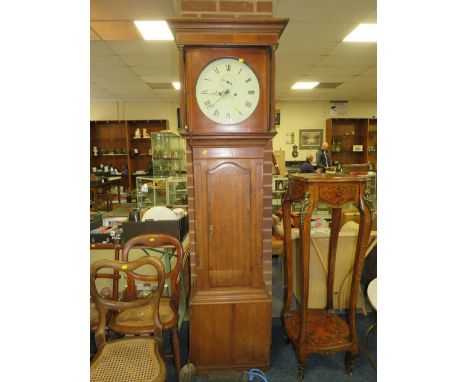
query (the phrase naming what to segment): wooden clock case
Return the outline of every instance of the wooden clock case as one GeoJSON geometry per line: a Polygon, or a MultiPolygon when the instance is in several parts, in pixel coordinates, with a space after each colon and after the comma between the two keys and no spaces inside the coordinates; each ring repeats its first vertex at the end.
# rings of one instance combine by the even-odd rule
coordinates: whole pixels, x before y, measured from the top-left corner
{"type": "Polygon", "coordinates": [[[187,141],[187,172],[189,200],[191,271],[191,294],[189,304],[190,330],[189,361],[195,364],[198,372],[227,369],[231,370],[257,368],[268,369],[271,338],[271,300],[270,291],[265,284],[264,262],[271,264],[271,205],[272,137],[276,134],[274,126],[275,100],[274,95],[275,52],[279,38],[287,23],[288,19],[173,19],[168,21],[180,53],[179,59],[181,86],[180,112],[182,129],[180,133],[187,141]],[[260,84],[259,101],[255,110],[246,120],[237,124],[227,125],[216,123],[205,116],[198,106],[195,95],[197,79],[204,67],[213,60],[225,57],[241,59],[255,72],[260,84]]]}

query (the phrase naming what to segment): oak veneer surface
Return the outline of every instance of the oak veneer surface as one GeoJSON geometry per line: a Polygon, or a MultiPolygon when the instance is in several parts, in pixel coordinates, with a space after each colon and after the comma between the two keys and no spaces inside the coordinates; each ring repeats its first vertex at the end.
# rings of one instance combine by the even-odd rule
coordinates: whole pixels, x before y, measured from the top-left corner
{"type": "Polygon", "coordinates": [[[271,186],[271,139],[274,134],[274,52],[281,34],[287,23],[287,19],[249,19],[245,20],[185,19],[167,20],[179,49],[179,63],[181,83],[180,100],[180,117],[183,130],[180,135],[187,140],[187,171],[189,194],[189,212],[192,265],[192,294],[190,300],[190,358],[199,372],[220,369],[268,368],[271,337],[271,299],[264,282],[263,264],[265,253],[271,254],[271,244],[264,242],[271,233],[271,214],[265,220],[262,213],[263,207],[271,204],[271,191],[264,192],[266,182],[271,186]],[[207,118],[198,106],[195,93],[197,80],[204,67],[216,59],[225,57],[241,59],[253,70],[259,81],[259,101],[256,108],[248,118],[238,124],[219,124],[207,118]]]}

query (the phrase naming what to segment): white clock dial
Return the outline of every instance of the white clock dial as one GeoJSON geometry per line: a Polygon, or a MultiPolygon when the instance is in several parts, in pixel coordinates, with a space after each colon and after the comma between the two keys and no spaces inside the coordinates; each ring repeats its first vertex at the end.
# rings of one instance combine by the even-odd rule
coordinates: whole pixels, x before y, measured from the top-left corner
{"type": "Polygon", "coordinates": [[[257,106],[259,99],[259,95],[260,89],[258,80],[252,69],[240,59],[228,58],[222,58],[211,62],[202,70],[198,78],[196,86],[196,98],[199,107],[206,117],[217,123],[224,124],[236,124],[245,120],[253,113],[257,106]]]}

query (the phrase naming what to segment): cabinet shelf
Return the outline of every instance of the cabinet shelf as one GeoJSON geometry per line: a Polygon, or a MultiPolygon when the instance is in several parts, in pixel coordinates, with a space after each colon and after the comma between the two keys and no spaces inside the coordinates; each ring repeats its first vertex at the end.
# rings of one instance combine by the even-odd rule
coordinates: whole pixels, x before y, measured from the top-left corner
{"type": "Polygon", "coordinates": [[[98,155],[93,155],[93,157],[121,157],[125,157],[128,155],[126,154],[100,154],[98,155]]]}
{"type": "Polygon", "coordinates": [[[109,141],[122,140],[126,140],[126,137],[93,137],[92,140],[95,141],[104,140],[109,141]]]}
{"type": "Polygon", "coordinates": [[[330,146],[329,153],[331,162],[338,161],[342,164],[362,164],[371,162],[373,167],[377,167],[376,158],[372,151],[367,151],[368,147],[374,146],[377,138],[377,119],[355,118],[331,118],[326,121],[326,139],[330,146]],[[333,143],[341,143],[342,150],[338,152],[332,150],[333,143]],[[353,151],[353,145],[363,145],[363,151],[353,151]],[[354,130],[354,135],[350,134],[354,130]],[[341,142],[336,142],[337,139],[341,142]]]}
{"type": "Polygon", "coordinates": [[[112,165],[120,170],[125,166],[127,173],[122,178],[122,186],[129,191],[133,189],[135,185],[135,181],[134,176],[148,174],[148,172],[134,174],[136,170],[142,170],[147,168],[150,163],[151,154],[147,154],[150,147],[151,138],[142,137],[140,138],[134,138],[136,128],[145,128],[147,133],[151,133],[169,129],[169,124],[167,120],[153,120],[135,121],[90,121],[90,137],[91,171],[96,162],[101,160],[107,164],[112,165]],[[97,156],[93,155],[92,150],[95,145],[100,152],[119,149],[126,150],[126,154],[101,154],[97,156]],[[136,148],[143,153],[134,158],[130,154],[131,148],[136,148]]]}
{"type": "Polygon", "coordinates": [[[337,138],[358,138],[362,139],[363,138],[359,135],[355,135],[347,134],[349,135],[343,134],[345,135],[341,134],[335,134],[334,137],[337,138]]]}

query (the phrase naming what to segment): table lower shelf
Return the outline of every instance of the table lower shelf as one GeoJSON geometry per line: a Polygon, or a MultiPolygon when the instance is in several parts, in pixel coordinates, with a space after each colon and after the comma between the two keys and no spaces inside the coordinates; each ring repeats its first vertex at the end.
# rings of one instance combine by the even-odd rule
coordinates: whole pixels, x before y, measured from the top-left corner
{"type": "MultiPolygon", "coordinates": [[[[346,321],[334,313],[330,313],[324,309],[307,309],[306,320],[306,324],[305,347],[309,350],[317,352],[323,352],[327,353],[344,350],[351,345],[352,341],[348,324],[346,321]]],[[[298,309],[286,314],[284,319],[285,327],[288,337],[295,343],[297,343],[300,329],[300,310],[298,309]]]]}

